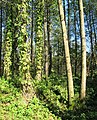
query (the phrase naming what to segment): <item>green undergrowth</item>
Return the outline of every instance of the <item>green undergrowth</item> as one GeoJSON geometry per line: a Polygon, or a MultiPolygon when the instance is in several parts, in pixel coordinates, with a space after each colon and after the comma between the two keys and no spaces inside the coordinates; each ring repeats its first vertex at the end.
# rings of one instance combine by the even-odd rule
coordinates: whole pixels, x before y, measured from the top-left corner
{"type": "Polygon", "coordinates": [[[67,96],[68,98],[67,93],[67,89],[66,85],[67,87],[67,82],[66,77],[64,77],[60,78],[56,76],[52,76],[46,80],[44,79],[41,81],[37,81],[35,80],[34,84],[35,86],[37,95],[40,100],[43,101],[45,106],[49,108],[49,110],[53,112],[54,114],[59,116],[62,117],[64,113],[64,110],[68,109],[67,108],[67,101],[68,103],[67,96]]]}
{"type": "Polygon", "coordinates": [[[73,101],[71,106],[68,107],[68,103],[67,86],[67,78],[65,77],[59,77],[55,75],[53,76],[49,76],[51,77],[46,80],[38,81],[35,80],[34,82],[37,93],[38,98],[43,102],[44,102],[44,105],[49,108],[50,111],[52,111],[52,113],[60,117],[61,117],[62,120],[95,120],[97,119],[97,103],[95,99],[97,89],[96,91],[97,80],[96,82],[95,79],[91,81],[91,79],[87,78],[87,95],[84,101],[80,101],[79,97],[80,89],[80,83],[81,83],[79,78],[78,77],[74,77],[74,85],[75,97],[73,101]]]}
{"type": "Polygon", "coordinates": [[[34,97],[31,101],[30,100],[28,104],[25,103],[23,98],[22,97],[21,90],[19,88],[15,88],[12,83],[10,83],[7,81],[3,79],[0,79],[0,120],[59,120],[61,119],[55,116],[55,115],[50,112],[48,108],[44,106],[42,102],[36,97],[34,97]]]}
{"type": "Polygon", "coordinates": [[[42,81],[33,80],[33,84],[35,92],[36,92],[36,96],[31,99],[27,104],[22,96],[21,87],[18,87],[21,85],[18,85],[12,82],[7,81],[4,79],[0,79],[0,120],[96,120],[97,118],[97,86],[97,80],[95,75],[91,81],[90,77],[88,78],[87,79],[87,95],[84,101],[80,101],[79,97],[80,87],[80,79],[76,77],[74,79],[75,97],[73,101],[71,106],[68,107],[68,103],[67,84],[67,78],[65,77],[60,77],[55,75],[51,75],[46,81],[46,79],[40,80],[42,81]]]}

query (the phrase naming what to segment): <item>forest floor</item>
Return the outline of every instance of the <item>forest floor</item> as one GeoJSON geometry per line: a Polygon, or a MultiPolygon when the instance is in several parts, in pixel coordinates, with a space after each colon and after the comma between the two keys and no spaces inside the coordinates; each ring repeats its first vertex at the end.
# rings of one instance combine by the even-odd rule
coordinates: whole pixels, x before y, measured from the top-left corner
{"type": "Polygon", "coordinates": [[[87,78],[87,94],[86,98],[82,103],[79,99],[80,83],[80,82],[78,78],[75,78],[74,81],[75,94],[75,98],[71,106],[68,109],[67,92],[67,82],[66,77],[60,77],[60,78],[56,76],[52,76],[47,80],[38,81],[34,80],[33,82],[37,93],[37,98],[36,96],[31,99],[28,103],[25,103],[24,99],[23,99],[21,90],[20,88],[15,86],[12,82],[9,82],[3,79],[0,79],[0,120],[97,120],[97,87],[96,89],[97,81],[95,76],[93,80],[92,80],[89,78],[87,78]]]}

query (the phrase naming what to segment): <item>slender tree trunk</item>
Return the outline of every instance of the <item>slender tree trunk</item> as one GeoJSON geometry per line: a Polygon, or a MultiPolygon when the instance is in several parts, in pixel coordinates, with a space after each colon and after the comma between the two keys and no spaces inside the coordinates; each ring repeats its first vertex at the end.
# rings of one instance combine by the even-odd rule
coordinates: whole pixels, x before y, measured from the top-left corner
{"type": "MultiPolygon", "coordinates": [[[[89,23],[88,14],[86,13],[85,12],[86,16],[87,25],[89,37],[90,39],[90,28],[89,23]]],[[[87,65],[87,75],[90,75],[91,71],[90,73],[90,59],[87,65]]]]}
{"type": "Polygon", "coordinates": [[[73,82],[72,73],[70,59],[69,47],[68,40],[67,32],[65,23],[64,19],[64,15],[62,3],[62,0],[58,0],[58,4],[60,16],[61,23],[62,25],[63,38],[64,42],[65,54],[67,69],[68,82],[68,86],[69,100],[69,104],[73,103],[72,102],[72,98],[74,97],[74,93],[73,82]]]}
{"type": "Polygon", "coordinates": [[[93,12],[92,15],[92,20],[94,33],[94,40],[95,38],[94,45],[94,68],[96,68],[96,47],[97,39],[95,26],[94,17],[93,12]]]}
{"type": "Polygon", "coordinates": [[[94,32],[95,44],[97,41],[96,30],[95,25],[93,13],[92,14],[92,19],[94,32]]]}
{"type": "Polygon", "coordinates": [[[58,60],[57,66],[58,64],[57,68],[57,72],[59,76],[60,74],[60,65],[59,58],[60,60],[59,56],[60,58],[59,51],[60,53],[59,48],[59,38],[58,41],[58,54],[57,52],[58,56],[57,54],[58,60]]]}
{"type": "Polygon", "coordinates": [[[70,0],[68,0],[68,34],[69,46],[69,50],[70,48],[70,0]]]}
{"type": "MultiPolygon", "coordinates": [[[[63,0],[63,4],[64,12],[64,16],[66,16],[66,12],[65,5],[66,4],[65,0],[63,0]]],[[[65,22],[66,25],[66,18],[64,18],[65,22]]]]}
{"type": "Polygon", "coordinates": [[[37,80],[41,80],[42,76],[42,62],[43,58],[42,58],[43,56],[42,52],[43,54],[43,31],[42,27],[43,25],[43,1],[39,2],[41,1],[40,0],[36,1],[37,6],[36,4],[36,78],[37,80]]]}
{"type": "Polygon", "coordinates": [[[34,57],[34,53],[33,40],[34,39],[33,36],[34,22],[34,4],[33,0],[32,1],[32,5],[31,9],[32,7],[31,16],[31,54],[30,59],[31,57],[31,69],[30,72],[33,79],[35,75],[35,70],[34,57]]]}
{"type": "Polygon", "coordinates": [[[31,19],[32,17],[31,22],[31,64],[33,64],[33,0],[32,1],[32,10],[31,15],[32,13],[31,19]]]}
{"type": "MultiPolygon", "coordinates": [[[[64,61],[65,57],[65,53],[64,44],[64,40],[63,42],[63,65],[64,67],[63,72],[64,74],[64,70],[65,70],[65,76],[67,74],[66,69],[66,63],[65,65],[66,61],[64,61]]],[[[66,0],[63,0],[63,6],[64,12],[64,16],[66,16],[66,0]]],[[[64,17],[65,24],[66,26],[66,17],[64,17]]]]}
{"type": "Polygon", "coordinates": [[[15,18],[18,18],[19,12],[17,8],[18,7],[13,7],[13,5],[10,7],[12,7],[11,10],[12,8],[11,12],[12,11],[14,10],[15,12],[13,15],[13,11],[12,14],[12,49],[11,58],[12,64],[11,68],[12,72],[12,77],[14,77],[14,81],[16,77],[16,80],[19,75],[19,71],[18,73],[19,69],[19,52],[17,48],[18,48],[18,41],[19,33],[18,35],[19,26],[17,25],[16,27],[15,22],[18,23],[18,19],[15,18]]]}
{"type": "Polygon", "coordinates": [[[3,73],[5,78],[8,80],[8,78],[9,80],[12,74],[11,69],[12,62],[11,61],[12,46],[12,26],[11,11],[11,6],[7,4],[6,5],[7,7],[6,12],[7,10],[6,17],[6,28],[5,33],[4,48],[4,73],[3,73]]]}
{"type": "Polygon", "coordinates": [[[13,18],[13,6],[11,4],[11,21],[12,19],[11,25],[12,39],[12,46],[11,59],[12,64],[11,67],[12,75],[11,76],[14,80],[14,74],[15,70],[14,72],[15,68],[14,69],[15,66],[15,56],[14,55],[16,51],[15,50],[15,43],[16,45],[14,38],[13,40],[14,36],[14,31],[13,18]]]}
{"type": "Polygon", "coordinates": [[[1,3],[0,14],[0,78],[2,75],[2,5],[1,3]]]}
{"type": "Polygon", "coordinates": [[[77,36],[76,23],[76,0],[74,2],[74,27],[75,39],[75,77],[77,74],[77,36]]]}
{"type": "Polygon", "coordinates": [[[49,64],[48,62],[49,66],[49,69],[48,76],[50,76],[52,67],[52,51],[50,37],[50,3],[48,3],[47,10],[47,34],[48,48],[48,53],[49,59],[48,57],[49,60],[49,64]]]}
{"type": "Polygon", "coordinates": [[[81,99],[84,99],[86,95],[86,44],[85,35],[84,22],[84,15],[83,8],[83,4],[82,0],[79,0],[79,4],[80,18],[80,26],[81,40],[81,45],[82,59],[82,72],[81,70],[82,75],[81,78],[82,76],[81,81],[81,97],[80,95],[81,99]]]}
{"type": "Polygon", "coordinates": [[[18,15],[18,11],[16,7],[13,8],[13,5],[11,5],[11,21],[12,19],[11,25],[11,29],[12,37],[11,35],[12,39],[12,47],[11,56],[11,60],[12,64],[11,65],[11,72],[12,72],[11,76],[15,81],[15,78],[19,75],[19,71],[18,73],[19,69],[19,56],[17,48],[18,47],[17,43],[18,37],[17,33],[18,35],[18,30],[17,26],[15,26],[14,22],[16,19],[18,15]],[[16,12],[15,15],[13,14],[13,10],[17,11],[16,12]]]}
{"type": "Polygon", "coordinates": [[[93,31],[92,30],[92,26],[91,13],[90,6],[89,9],[89,21],[90,29],[89,33],[90,37],[91,51],[91,61],[90,65],[91,63],[90,68],[91,74],[90,72],[91,76],[92,79],[93,73],[94,65],[93,67],[94,62],[93,64],[94,60],[93,62],[94,58],[93,47],[93,40],[92,35],[93,31]]]}
{"type": "Polygon", "coordinates": [[[48,7],[47,9],[47,3],[48,5],[47,1],[44,1],[44,53],[45,57],[44,68],[46,69],[44,69],[46,77],[46,79],[47,79],[49,71],[49,63],[48,50],[48,46],[47,33],[47,23],[48,25],[47,21],[48,23],[47,18],[48,18],[47,14],[48,16],[47,11],[48,7]]]}

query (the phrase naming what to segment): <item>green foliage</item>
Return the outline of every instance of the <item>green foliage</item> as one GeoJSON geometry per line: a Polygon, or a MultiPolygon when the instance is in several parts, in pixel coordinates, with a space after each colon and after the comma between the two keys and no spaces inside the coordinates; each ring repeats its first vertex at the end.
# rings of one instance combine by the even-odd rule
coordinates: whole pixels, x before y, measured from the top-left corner
{"type": "Polygon", "coordinates": [[[5,119],[10,120],[14,119],[15,120],[61,120],[61,119],[56,117],[55,115],[51,113],[47,107],[45,106],[44,105],[39,99],[35,97],[30,101],[27,104],[25,101],[22,96],[20,89],[16,88],[15,89],[15,85],[14,87],[13,84],[9,82],[4,79],[0,79],[0,120],[4,120],[5,119]]]}
{"type": "Polygon", "coordinates": [[[67,86],[66,88],[67,82],[65,77],[60,78],[54,75],[47,79],[46,81],[45,79],[41,81],[36,81],[35,79],[35,84],[34,82],[38,96],[51,111],[55,114],[59,116],[63,116],[62,115],[67,108],[67,86]]]}
{"type": "Polygon", "coordinates": [[[78,87],[80,82],[78,78],[75,78],[74,82],[76,82],[75,86],[76,86],[75,94],[75,98],[71,106],[68,109],[67,90],[67,82],[66,77],[59,77],[53,74],[52,76],[48,78],[48,80],[43,79],[42,81],[34,80],[33,79],[33,84],[36,90],[36,96],[34,96],[31,100],[27,102],[23,96],[20,88],[17,84],[17,87],[14,81],[14,83],[3,78],[1,79],[0,77],[0,120],[5,120],[3,119],[12,120],[12,119],[19,120],[43,120],[91,120],[96,120],[97,116],[97,111],[96,113],[97,107],[97,99],[96,84],[97,86],[96,75],[93,81],[91,81],[88,77],[87,86],[87,96],[85,100],[84,101],[80,101],[78,97],[78,87]]]}
{"type": "MultiPolygon", "coordinates": [[[[78,7],[78,1],[73,2],[72,0],[70,3],[70,14],[71,18],[70,33],[70,40],[71,44],[70,48],[73,74],[75,72],[75,68],[77,72],[76,76],[77,77],[73,76],[74,80],[74,85],[75,97],[73,101],[71,106],[68,107],[67,77],[63,76],[66,75],[66,67],[64,57],[64,52],[62,39],[62,33],[59,16],[58,6],[56,1],[45,0],[5,0],[7,1],[2,0],[2,9],[0,8],[0,14],[2,11],[2,17],[0,16],[2,27],[2,47],[1,51],[2,67],[2,72],[4,72],[4,76],[6,80],[4,78],[0,79],[0,120],[43,120],[91,120],[97,120],[97,89],[96,84],[97,86],[97,81],[96,60],[95,63],[95,68],[93,72],[92,79],[89,75],[91,74],[91,67],[88,67],[90,73],[87,73],[88,77],[87,78],[87,95],[83,102],[79,100],[80,87],[81,83],[79,76],[80,76],[81,64],[81,48],[80,50],[81,45],[79,41],[80,37],[79,23],[79,17],[74,18],[74,7],[77,16],[79,16],[78,7]],[[50,48],[52,55],[52,61],[50,61],[52,64],[52,75],[46,80],[44,79],[40,81],[36,80],[31,80],[30,71],[30,66],[32,67],[31,72],[36,79],[40,79],[44,72],[44,49],[44,32],[43,34],[44,26],[44,17],[48,18],[49,30],[48,31],[50,35],[50,48]],[[31,45],[30,41],[31,37],[30,29],[33,29],[33,55],[34,63],[32,64],[30,59],[31,51],[31,45]],[[37,97],[29,95],[34,98],[32,98],[28,101],[24,97],[22,93],[25,91],[25,94],[32,93],[34,91],[32,85],[35,88],[37,97]],[[45,12],[50,12],[48,16],[44,16],[44,1],[48,10],[45,12]],[[77,47],[75,44],[75,35],[77,40],[77,47]],[[72,22],[76,21],[76,25],[72,22]],[[77,60],[77,64],[75,64],[75,60],[77,60]],[[32,3],[33,5],[33,12],[32,9],[32,3]],[[76,34],[75,31],[75,25],[76,27],[76,34]],[[58,73],[58,76],[54,75],[58,73]],[[31,17],[33,13],[33,18],[31,17]],[[30,23],[33,22],[33,25],[30,23]]],[[[89,36],[92,35],[92,39],[96,41],[94,38],[96,33],[96,24],[97,10],[94,8],[97,8],[97,4],[96,0],[92,0],[89,2],[86,0],[84,3],[85,18],[86,36],[89,40],[89,36]],[[90,25],[87,24],[87,20],[89,24],[93,23],[92,24],[92,32],[90,25]],[[85,17],[89,17],[90,13],[91,20],[85,17]],[[90,30],[87,30],[89,27],[90,30]]],[[[91,53],[90,48],[88,48],[87,57],[87,66],[90,66],[91,58],[91,53]]],[[[68,7],[66,6],[66,24],[68,29],[68,22],[67,18],[68,14],[68,7]]],[[[96,59],[96,51],[97,47],[96,43],[93,44],[94,50],[95,61],[96,59]]]]}
{"type": "Polygon", "coordinates": [[[15,88],[15,86],[13,86],[13,83],[11,83],[3,78],[1,79],[0,80],[0,101],[5,103],[13,101],[15,98],[16,97],[18,97],[20,93],[19,94],[20,89],[19,88],[15,88]],[[3,96],[3,94],[4,94],[4,95],[3,96]]]}
{"type": "Polygon", "coordinates": [[[78,77],[74,77],[75,94],[75,98],[72,103],[72,104],[68,109],[68,105],[67,86],[67,81],[66,77],[59,77],[53,74],[48,79],[48,80],[43,79],[42,81],[34,80],[34,84],[36,89],[38,98],[43,102],[46,107],[56,115],[61,117],[61,119],[66,120],[90,120],[91,117],[91,120],[92,120],[96,119],[97,115],[97,113],[95,112],[97,104],[96,100],[94,100],[94,99],[96,95],[96,86],[97,82],[95,81],[96,80],[92,81],[88,79],[87,84],[87,96],[85,100],[84,101],[80,101],[79,97],[80,83],[80,79],[78,77]],[[93,84],[92,82],[94,82],[94,86],[93,84]]]}

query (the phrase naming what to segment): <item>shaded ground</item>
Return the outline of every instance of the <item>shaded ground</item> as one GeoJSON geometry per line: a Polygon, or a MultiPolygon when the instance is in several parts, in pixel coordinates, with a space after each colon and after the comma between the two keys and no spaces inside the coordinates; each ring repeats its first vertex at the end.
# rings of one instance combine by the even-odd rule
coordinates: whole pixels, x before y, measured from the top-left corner
{"type": "Polygon", "coordinates": [[[74,81],[75,91],[75,99],[71,107],[70,106],[68,110],[67,91],[67,82],[66,77],[62,77],[60,78],[56,76],[52,76],[47,80],[43,80],[40,82],[35,80],[34,82],[35,88],[37,92],[37,97],[34,97],[27,105],[24,101],[22,97],[21,90],[18,88],[17,88],[11,83],[3,79],[0,79],[0,120],[97,120],[97,93],[96,86],[97,84],[96,75],[92,81],[90,78],[88,78],[87,83],[87,96],[84,102],[80,102],[78,96],[79,98],[80,82],[78,78],[77,77],[74,81]]]}

